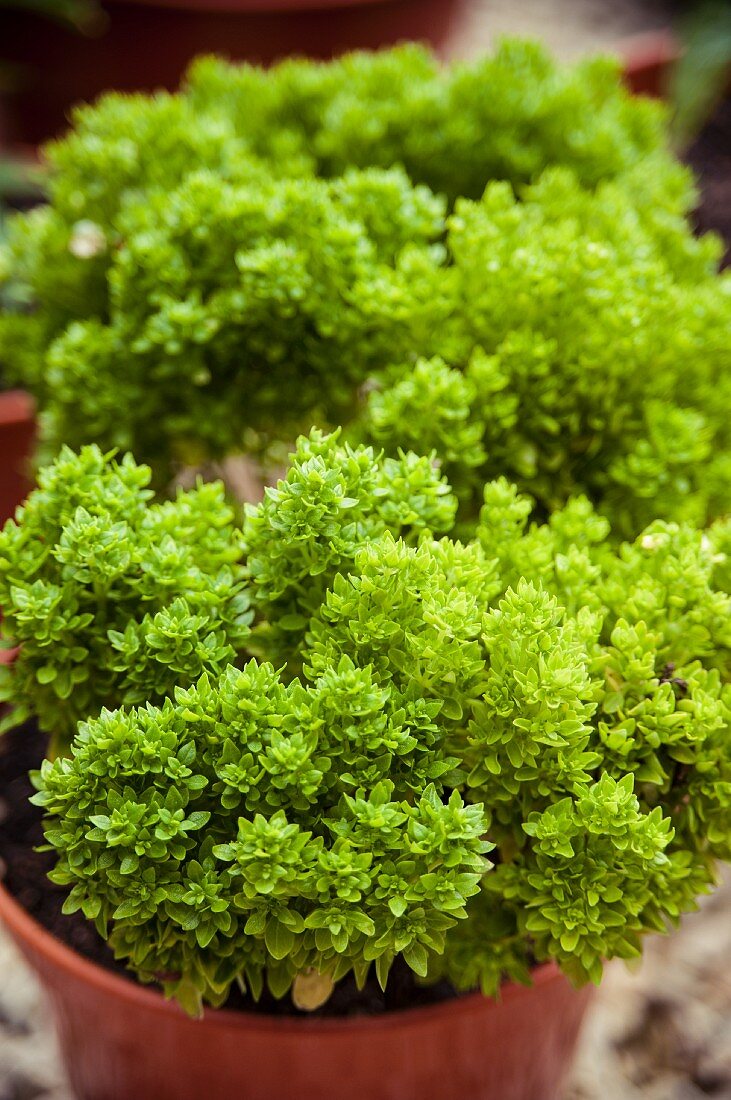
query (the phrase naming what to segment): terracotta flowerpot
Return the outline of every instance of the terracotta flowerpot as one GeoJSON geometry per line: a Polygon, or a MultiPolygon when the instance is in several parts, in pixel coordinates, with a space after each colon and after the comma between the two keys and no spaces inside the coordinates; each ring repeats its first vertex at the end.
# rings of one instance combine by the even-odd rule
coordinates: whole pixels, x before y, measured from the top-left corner
{"type": "Polygon", "coordinates": [[[27,393],[18,390],[0,393],[0,525],[14,513],[16,507],[22,503],[31,487],[31,482],[28,470],[32,454],[35,432],[34,402],[27,393]]]}
{"type": "Polygon", "coordinates": [[[68,1074],[78,1100],[342,1100],[347,1097],[369,1100],[554,1100],[567,1070],[590,995],[587,989],[576,992],[553,964],[538,968],[533,988],[506,985],[500,1004],[474,993],[451,1002],[382,1016],[341,1019],[277,1018],[218,1010],[207,1012],[201,1020],[192,1020],[155,992],[118,977],[77,955],[46,932],[0,887],[0,917],[50,995],[68,1074]]]}
{"type": "Polygon", "coordinates": [[[213,52],[232,59],[267,63],[284,56],[301,55],[324,59],[353,48],[373,48],[415,38],[438,47],[445,41],[464,0],[101,0],[107,22],[99,36],[90,37],[28,11],[3,9],[2,57],[18,69],[18,86],[6,103],[8,137],[11,141],[37,143],[64,130],[71,105],[95,98],[105,90],[140,91],[175,88],[192,57],[213,52]]]}
{"type": "Polygon", "coordinates": [[[668,29],[635,36],[627,41],[621,50],[624,61],[624,76],[625,82],[632,92],[657,98],[663,98],[667,92],[668,82],[673,65],[680,59],[681,49],[678,41],[668,29]]]}

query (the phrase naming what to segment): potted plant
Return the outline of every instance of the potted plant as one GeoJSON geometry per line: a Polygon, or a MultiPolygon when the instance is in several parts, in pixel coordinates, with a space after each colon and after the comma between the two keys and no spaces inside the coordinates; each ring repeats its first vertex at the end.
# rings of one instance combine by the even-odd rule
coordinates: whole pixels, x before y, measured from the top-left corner
{"type": "Polygon", "coordinates": [[[637,956],[644,932],[662,930],[714,883],[714,860],[729,856],[729,671],[728,522],[704,532],[660,521],[617,549],[605,521],[579,496],[544,524],[528,523],[533,503],[502,478],[486,485],[474,538],[459,543],[451,538],[458,502],[431,456],[387,458],[316,431],[300,439],[285,476],[235,531],[214,487],[165,505],[149,503],[150,470],[86,447],[78,456],[66,450],[0,537],[0,591],[7,639],[22,646],[5,673],[4,696],[51,733],[54,759],[45,760],[29,726],[16,729],[8,759],[36,743],[35,796],[68,924],[92,923],[111,948],[102,968],[71,953],[1,891],[3,918],[52,993],[71,1079],[79,1097],[191,1098],[202,1095],[341,1097],[345,1087],[372,1098],[555,1097],[587,998],[567,985],[598,981],[606,958],[637,956]],[[221,600],[200,603],[199,587],[222,560],[228,593],[243,576],[253,621],[240,623],[237,662],[201,673],[187,660],[173,694],[161,651],[180,652],[185,629],[152,632],[144,607],[197,598],[195,637],[221,632],[221,600]],[[106,970],[117,958],[142,986],[106,970]],[[79,712],[85,714],[70,745],[68,729],[79,712]],[[171,537],[158,549],[161,526],[171,537]]]}
{"type": "Polygon", "coordinates": [[[51,203],[13,223],[5,260],[9,282],[34,310],[0,319],[0,349],[40,400],[44,454],[51,458],[63,442],[127,449],[154,467],[157,487],[168,485],[176,470],[246,453],[275,470],[299,431],[344,424],[351,437],[389,449],[437,450],[460,498],[460,522],[477,518],[483,483],[505,472],[548,513],[577,492],[587,493],[622,536],[633,537],[656,516],[702,523],[729,510],[730,295],[717,270],[720,245],[710,237],[694,239],[687,216],[695,198],[691,178],[667,152],[664,107],[626,94],[615,61],[591,60],[572,69],[557,67],[536,44],[510,41],[479,63],[442,70],[417,47],[346,58],[325,66],[293,61],[266,71],[203,60],[176,97],[110,99],[78,114],[75,132],[49,150],[51,203]]]}
{"type": "MultiPolygon", "coordinates": [[[[77,18],[47,19],[37,3],[18,0],[4,12],[4,55],[20,76],[6,97],[10,136],[17,141],[39,143],[67,129],[69,109],[106,91],[135,92],[176,88],[190,61],[200,53],[219,53],[231,58],[265,64],[292,55],[328,58],[352,49],[374,49],[406,40],[425,41],[437,47],[444,45],[464,5],[464,0],[104,0],[90,12],[83,10],[83,23],[77,18]]],[[[65,12],[69,5],[51,4],[65,12]]]]}

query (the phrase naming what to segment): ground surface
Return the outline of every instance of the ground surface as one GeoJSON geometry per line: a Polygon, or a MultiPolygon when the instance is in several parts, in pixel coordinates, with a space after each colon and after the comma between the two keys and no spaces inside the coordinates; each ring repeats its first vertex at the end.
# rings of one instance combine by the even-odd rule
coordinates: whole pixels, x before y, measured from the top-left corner
{"type": "Polygon", "coordinates": [[[731,877],[727,876],[721,888],[705,902],[700,912],[686,917],[679,932],[649,942],[640,970],[631,975],[621,963],[610,966],[585,1027],[571,1082],[564,1100],[698,1100],[709,1095],[720,1100],[731,1099],[731,877]]]}
{"type": "MultiPolygon", "coordinates": [[[[639,972],[631,974],[621,965],[610,967],[587,1022],[565,1100],[700,1100],[708,1096],[731,1100],[731,879],[671,937],[651,941],[639,972]]],[[[667,5],[661,0],[474,0],[466,20],[452,47],[454,55],[469,56],[479,52],[501,33],[539,34],[559,56],[568,58],[594,50],[611,48],[629,35],[664,25],[667,5]]],[[[33,979],[0,931],[0,1100],[71,1100],[60,1069],[47,1010],[33,979]]]]}
{"type": "Polygon", "coordinates": [[[669,0],[467,0],[468,8],[463,24],[453,38],[452,54],[467,57],[478,55],[497,37],[504,34],[526,35],[540,37],[557,57],[569,59],[582,54],[611,49],[628,36],[666,26],[668,21],[669,0]]]}

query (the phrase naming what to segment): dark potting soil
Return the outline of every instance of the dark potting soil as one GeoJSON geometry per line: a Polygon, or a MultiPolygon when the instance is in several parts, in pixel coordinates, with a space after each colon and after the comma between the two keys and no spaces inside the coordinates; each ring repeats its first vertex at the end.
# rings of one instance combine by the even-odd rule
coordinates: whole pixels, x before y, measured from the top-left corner
{"type": "Polygon", "coordinates": [[[683,157],[698,176],[701,194],[700,204],[695,213],[696,226],[702,233],[713,229],[725,239],[726,249],[723,262],[724,267],[731,265],[731,98],[726,98],[721,103],[710,120],[683,157]]]}
{"type": "MultiPolygon", "coordinates": [[[[55,862],[53,853],[34,850],[43,842],[42,811],[28,802],[33,790],[27,773],[38,768],[45,753],[46,739],[33,723],[27,723],[0,736],[0,877],[8,890],[28,913],[58,939],[89,960],[131,981],[136,980],[114,956],[93,926],[82,914],[63,915],[62,907],[67,891],[49,881],[47,874],[55,862]]],[[[351,975],[340,981],[326,1004],[314,1012],[300,1012],[288,996],[278,1001],[265,991],[258,1003],[234,988],[225,1007],[233,1010],[283,1016],[332,1017],[377,1014],[437,1003],[459,996],[446,980],[427,987],[417,985],[412,971],[399,959],[393,965],[385,994],[379,987],[374,975],[370,976],[364,988],[358,990],[351,975]]]]}
{"type": "Polygon", "coordinates": [[[28,801],[34,791],[27,773],[38,768],[45,752],[46,740],[33,723],[29,722],[0,736],[0,877],[8,890],[24,909],[58,939],[87,958],[126,977],[128,973],[122,965],[114,960],[113,954],[91,924],[80,914],[65,916],[61,911],[67,890],[48,881],[47,874],[54,865],[53,852],[36,852],[35,847],[43,843],[42,811],[28,801]]]}

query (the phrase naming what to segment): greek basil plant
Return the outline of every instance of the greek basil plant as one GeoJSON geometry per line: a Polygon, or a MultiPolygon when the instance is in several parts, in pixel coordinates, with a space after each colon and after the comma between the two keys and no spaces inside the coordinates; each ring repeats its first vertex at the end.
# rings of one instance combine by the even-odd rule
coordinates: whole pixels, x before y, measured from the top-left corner
{"type": "MultiPolygon", "coordinates": [[[[59,857],[52,879],[69,889],[66,912],[82,911],[143,982],[157,980],[192,1013],[224,1003],[234,982],[258,997],[265,984],[278,997],[312,976],[329,984],[352,972],[361,984],[372,967],[383,985],[397,955],[426,983],[445,975],[459,988],[495,993],[503,976],[528,982],[532,964],[554,958],[575,983],[600,979],[604,959],[637,956],[643,934],[671,925],[714,881],[714,860],[731,857],[731,600],[724,590],[731,537],[728,523],[702,533],[690,525],[657,521],[620,547],[586,497],[574,497],[545,524],[530,521],[534,503],[503,478],[487,483],[474,538],[460,543],[452,535],[459,502],[430,456],[381,457],[370,448],[315,431],[300,439],[285,477],[246,515],[239,543],[246,595],[255,618],[235,660],[221,671],[217,654],[201,675],[187,675],[161,703],[158,692],[88,710],[67,755],[44,763],[35,779],[49,846],[59,857]]],[[[51,491],[70,494],[80,464],[92,467],[74,523],[94,531],[113,494],[137,501],[139,532],[159,523],[157,507],[136,495],[150,472],[86,449],[78,459],[66,453],[44,476],[44,486],[3,534],[2,568],[11,633],[23,625],[27,662],[8,674],[26,708],[33,705],[28,683],[53,661],[53,650],[37,663],[46,621],[26,622],[31,532],[51,491]]],[[[116,591],[102,549],[63,531],[43,549],[65,575],[116,591]]],[[[82,685],[93,681],[97,657],[84,621],[66,623],[64,660],[82,685]]],[[[147,543],[139,562],[158,603],[168,598],[152,547],[147,543]]],[[[110,638],[122,684],[141,666],[135,647],[116,648],[110,638]]],[[[218,534],[207,551],[217,564],[222,554],[218,534]]]]}
{"type": "Polygon", "coordinates": [[[278,464],[291,440],[311,426],[350,425],[351,438],[397,453],[399,445],[438,453],[459,497],[461,530],[473,537],[484,482],[504,474],[538,501],[544,515],[584,492],[610,520],[616,536],[633,537],[655,517],[703,524],[731,507],[730,363],[731,277],[717,275],[719,244],[693,238],[687,216],[695,197],[689,177],[667,150],[663,108],[623,91],[616,63],[601,58],[559,68],[534,43],[508,41],[479,62],[443,68],[419,47],[351,56],[326,64],[290,60],[269,70],[202,60],[178,95],[112,96],[78,112],[70,135],[49,148],[50,205],[14,220],[0,263],[11,305],[0,320],[0,356],[10,377],[34,389],[41,404],[44,454],[91,442],[128,451],[154,467],[156,488],[164,488],[177,464],[202,464],[244,451],[278,464]]]}
{"type": "Polygon", "coordinates": [[[203,484],[164,503],[150,503],[150,470],[127,457],[114,463],[93,445],[76,455],[65,447],[54,464],[40,471],[39,486],[0,534],[0,600],[4,644],[21,647],[11,666],[0,664],[0,697],[14,704],[3,725],[17,725],[32,714],[52,737],[51,754],[67,749],[79,720],[105,707],[162,702],[177,685],[195,682],[203,671],[223,672],[247,638],[251,618],[231,510],[218,483],[203,484]]]}

